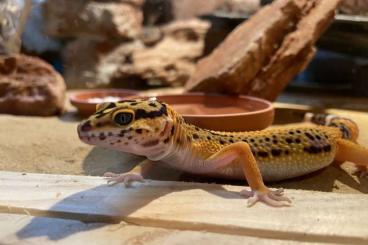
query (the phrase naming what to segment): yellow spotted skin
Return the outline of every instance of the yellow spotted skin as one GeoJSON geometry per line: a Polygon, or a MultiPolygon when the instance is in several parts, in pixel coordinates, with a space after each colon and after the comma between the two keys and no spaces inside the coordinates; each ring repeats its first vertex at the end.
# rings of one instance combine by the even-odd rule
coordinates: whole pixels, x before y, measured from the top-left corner
{"type": "MultiPolygon", "coordinates": [[[[197,157],[206,159],[226,146],[239,141],[248,143],[257,162],[261,171],[263,177],[266,181],[286,179],[306,174],[317,170],[327,166],[333,161],[336,151],[336,140],[342,137],[339,129],[330,127],[320,126],[316,126],[284,127],[259,131],[245,132],[219,132],[208,130],[204,130],[191,125],[183,124],[181,126],[186,133],[186,139],[183,149],[187,147],[189,152],[197,157]]],[[[234,163],[218,170],[214,175],[218,177],[242,179],[243,174],[240,166],[235,159],[234,163]]]]}
{"type": "Polygon", "coordinates": [[[351,120],[326,115],[310,116],[309,121],[319,124],[330,125],[326,126],[315,125],[307,126],[288,126],[268,129],[260,131],[240,132],[220,132],[202,129],[188,123],[168,105],[154,100],[142,100],[138,99],[112,103],[105,103],[98,106],[96,113],[79,125],[78,132],[81,140],[89,144],[96,145],[144,156],[153,161],[159,161],[178,169],[193,173],[197,173],[225,178],[244,179],[244,174],[239,163],[239,159],[235,159],[229,164],[212,170],[209,162],[205,160],[229,145],[239,142],[244,142],[248,144],[260,170],[263,179],[267,181],[281,180],[304,175],[325,167],[333,162],[338,148],[337,141],[342,139],[353,140],[358,136],[356,126],[351,120]]]}

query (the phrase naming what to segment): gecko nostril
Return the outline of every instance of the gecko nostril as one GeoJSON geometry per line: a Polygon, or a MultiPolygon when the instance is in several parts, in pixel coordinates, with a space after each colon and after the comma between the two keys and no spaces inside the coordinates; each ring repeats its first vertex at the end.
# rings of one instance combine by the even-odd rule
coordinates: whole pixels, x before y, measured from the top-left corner
{"type": "Polygon", "coordinates": [[[90,125],[90,121],[86,121],[86,122],[82,124],[80,128],[82,132],[86,132],[91,130],[92,128],[91,123],[90,125]]]}

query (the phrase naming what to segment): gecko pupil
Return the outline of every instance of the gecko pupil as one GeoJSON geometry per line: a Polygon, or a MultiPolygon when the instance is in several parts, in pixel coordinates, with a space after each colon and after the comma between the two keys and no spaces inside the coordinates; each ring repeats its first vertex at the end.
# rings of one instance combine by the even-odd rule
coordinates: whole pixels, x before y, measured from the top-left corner
{"type": "Polygon", "coordinates": [[[124,112],[119,112],[121,113],[117,113],[114,117],[114,122],[119,125],[127,125],[133,120],[133,116],[132,113],[124,112]]]}

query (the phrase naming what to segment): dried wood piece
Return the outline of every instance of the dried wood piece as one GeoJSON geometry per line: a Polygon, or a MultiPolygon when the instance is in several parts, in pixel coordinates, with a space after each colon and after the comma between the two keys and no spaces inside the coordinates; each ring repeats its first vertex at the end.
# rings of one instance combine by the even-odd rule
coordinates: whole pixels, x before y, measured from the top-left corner
{"type": "Polygon", "coordinates": [[[296,31],[286,36],[281,46],[273,57],[268,65],[264,67],[252,82],[249,90],[242,92],[251,95],[265,98],[274,101],[286,86],[291,79],[301,71],[304,70],[314,56],[315,52],[314,44],[333,19],[339,0],[309,0],[304,2],[303,9],[308,11],[307,12],[306,16],[302,18],[298,24],[296,31]]]}
{"type": "Polygon", "coordinates": [[[199,61],[196,67],[196,71],[186,86],[188,90],[195,91],[205,91],[235,93],[240,93],[244,90],[243,87],[249,83],[256,75],[261,68],[267,64],[283,40],[284,36],[292,30],[301,14],[299,9],[293,0],[281,0],[263,8],[248,21],[240,25],[208,56],[199,61]]]}
{"type": "Polygon", "coordinates": [[[102,223],[85,223],[80,221],[63,218],[42,217],[18,214],[2,214],[0,216],[0,225],[1,229],[0,244],[26,244],[49,245],[65,245],[106,244],[108,239],[108,245],[135,244],[153,245],[172,244],[222,244],[231,245],[248,244],[267,245],[271,244],[276,245],[302,245],[297,241],[255,237],[246,235],[235,235],[210,232],[185,230],[169,229],[131,225],[123,222],[118,224],[102,223]]]}
{"type": "MultiPolygon", "coordinates": [[[[122,220],[137,225],[186,230],[203,231],[226,234],[255,236],[261,238],[291,240],[303,242],[358,244],[366,244],[368,235],[368,212],[364,212],[368,203],[368,194],[343,194],[297,190],[287,190],[294,203],[293,207],[281,208],[272,208],[266,205],[258,204],[251,208],[246,208],[246,200],[239,196],[238,192],[245,187],[237,186],[221,186],[223,185],[148,180],[144,183],[137,183],[131,188],[124,188],[120,185],[108,186],[102,177],[81,176],[46,175],[29,173],[25,174],[13,172],[0,172],[0,212],[5,213],[17,213],[85,221],[90,222],[118,222],[122,220]]],[[[33,228],[37,229],[37,219],[23,227],[17,234],[23,234],[33,228]]]]}
{"type": "Polygon", "coordinates": [[[297,0],[293,1],[279,0],[264,8],[248,21],[241,25],[229,35],[227,39],[209,56],[200,61],[196,68],[196,72],[187,84],[187,89],[191,91],[206,91],[253,95],[271,100],[275,100],[278,95],[291,79],[306,67],[315,54],[314,44],[333,19],[339,0],[297,0]],[[280,10],[283,5],[288,4],[293,7],[293,11],[288,15],[280,10]],[[259,28],[259,22],[265,22],[264,27],[273,28],[271,33],[267,28],[259,28]],[[277,25],[269,26],[272,22],[286,25],[281,27],[277,25]],[[258,39],[248,39],[248,36],[259,37],[258,39]],[[272,16],[273,21],[269,20],[266,16],[272,16]]]}

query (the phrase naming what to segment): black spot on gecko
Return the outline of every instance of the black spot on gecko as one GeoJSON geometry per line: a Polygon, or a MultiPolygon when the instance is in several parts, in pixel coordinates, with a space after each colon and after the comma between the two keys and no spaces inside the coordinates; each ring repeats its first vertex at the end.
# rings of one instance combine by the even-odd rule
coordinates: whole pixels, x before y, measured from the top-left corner
{"type": "Polygon", "coordinates": [[[306,132],[305,134],[310,140],[314,140],[314,138],[310,133],[306,132]]]}
{"type": "Polygon", "coordinates": [[[297,144],[301,143],[301,140],[298,138],[296,138],[295,141],[295,143],[299,143],[297,144]]]}
{"type": "Polygon", "coordinates": [[[159,140],[157,139],[149,141],[148,141],[142,144],[143,147],[150,147],[158,144],[159,142],[159,140]]]}
{"type": "Polygon", "coordinates": [[[167,110],[166,105],[163,104],[161,108],[160,109],[156,111],[152,111],[148,112],[143,109],[139,109],[141,108],[135,110],[135,120],[137,120],[143,118],[152,118],[159,117],[163,115],[167,115],[167,110]]]}
{"type": "Polygon", "coordinates": [[[138,104],[138,102],[133,102],[129,104],[132,106],[134,106],[138,104]]]}
{"type": "Polygon", "coordinates": [[[320,148],[315,146],[311,146],[309,147],[305,147],[303,150],[311,154],[316,154],[321,152],[323,150],[320,148]]]}
{"type": "Polygon", "coordinates": [[[291,144],[293,142],[292,138],[286,138],[285,141],[289,144],[291,144]]]}
{"type": "Polygon", "coordinates": [[[222,140],[219,140],[219,143],[223,145],[224,144],[226,143],[222,140]]]}
{"type": "Polygon", "coordinates": [[[290,151],[289,153],[289,150],[285,150],[284,154],[285,153],[287,155],[289,155],[290,151]]]}
{"type": "Polygon", "coordinates": [[[104,133],[100,133],[99,136],[100,141],[101,140],[105,140],[106,139],[106,135],[105,137],[104,133]]]}
{"type": "Polygon", "coordinates": [[[247,143],[249,142],[245,139],[241,140],[246,143],[247,143]]]}
{"type": "Polygon", "coordinates": [[[277,144],[278,142],[279,141],[275,139],[271,142],[274,144],[277,144]]]}
{"type": "Polygon", "coordinates": [[[193,133],[195,134],[192,135],[193,139],[198,139],[199,138],[198,134],[193,133]]]}
{"type": "Polygon", "coordinates": [[[272,155],[275,156],[280,156],[281,154],[281,150],[279,149],[272,149],[271,152],[272,155]]]}
{"type": "Polygon", "coordinates": [[[143,129],[139,128],[138,127],[135,131],[136,133],[141,134],[143,131],[143,129]]]}
{"type": "Polygon", "coordinates": [[[265,140],[267,142],[271,141],[270,140],[270,138],[266,137],[265,140]]]}
{"type": "Polygon", "coordinates": [[[321,137],[318,135],[316,135],[316,139],[321,140],[321,137]]]}
{"type": "Polygon", "coordinates": [[[129,136],[127,137],[129,141],[130,140],[134,137],[132,136],[129,136]]]}
{"type": "Polygon", "coordinates": [[[258,156],[263,157],[268,157],[268,153],[264,151],[259,151],[257,154],[258,156]]]}
{"type": "Polygon", "coordinates": [[[209,136],[207,136],[207,140],[211,140],[212,138],[209,136]]]}
{"type": "Polygon", "coordinates": [[[293,131],[289,131],[290,136],[291,135],[294,135],[294,132],[293,131]]]}
{"type": "Polygon", "coordinates": [[[331,145],[325,145],[323,148],[324,151],[326,152],[330,152],[331,150],[331,145]]]}
{"type": "Polygon", "coordinates": [[[124,137],[124,136],[127,131],[125,130],[121,130],[119,134],[117,135],[120,137],[124,137]]]}
{"type": "Polygon", "coordinates": [[[234,143],[234,140],[232,139],[229,140],[230,143],[234,143]]]}
{"type": "Polygon", "coordinates": [[[150,104],[149,102],[149,106],[157,108],[156,107],[158,106],[156,104],[151,102],[150,104]]]}

